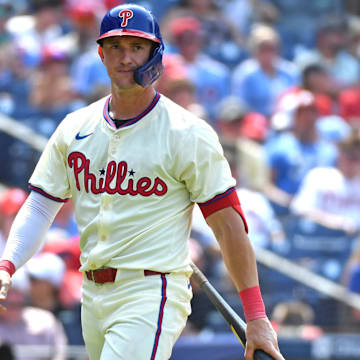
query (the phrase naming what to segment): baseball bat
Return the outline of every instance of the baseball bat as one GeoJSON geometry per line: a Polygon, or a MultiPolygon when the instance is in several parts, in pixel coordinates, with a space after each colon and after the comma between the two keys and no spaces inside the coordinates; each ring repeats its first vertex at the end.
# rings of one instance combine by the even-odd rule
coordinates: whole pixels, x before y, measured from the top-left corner
{"type": "MultiPolygon", "coordinates": [[[[234,334],[238,339],[243,347],[245,348],[246,344],[246,324],[241,318],[231,307],[219,293],[211,284],[204,274],[200,270],[195,264],[191,263],[191,265],[193,272],[192,276],[193,278],[203,291],[204,291],[211,302],[221,314],[230,327],[234,334]]],[[[273,357],[269,355],[262,350],[255,350],[254,355],[254,360],[273,360],[273,357]]]]}

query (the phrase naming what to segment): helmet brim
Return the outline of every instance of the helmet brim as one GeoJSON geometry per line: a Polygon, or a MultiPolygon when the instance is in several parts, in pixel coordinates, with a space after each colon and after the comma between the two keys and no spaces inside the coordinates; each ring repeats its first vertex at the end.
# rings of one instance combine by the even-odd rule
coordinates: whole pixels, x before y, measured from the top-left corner
{"type": "Polygon", "coordinates": [[[100,44],[102,39],[115,36],[131,36],[143,38],[159,43],[161,43],[161,40],[152,34],[140,31],[135,30],[119,29],[115,29],[101,35],[96,41],[100,44]]]}

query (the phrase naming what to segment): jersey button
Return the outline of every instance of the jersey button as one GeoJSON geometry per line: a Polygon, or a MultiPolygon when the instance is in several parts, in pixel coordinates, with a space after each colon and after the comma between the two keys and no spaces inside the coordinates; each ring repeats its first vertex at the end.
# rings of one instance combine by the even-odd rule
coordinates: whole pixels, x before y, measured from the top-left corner
{"type": "Polygon", "coordinates": [[[106,241],[107,238],[106,235],[101,235],[100,240],[102,241],[106,241]]]}

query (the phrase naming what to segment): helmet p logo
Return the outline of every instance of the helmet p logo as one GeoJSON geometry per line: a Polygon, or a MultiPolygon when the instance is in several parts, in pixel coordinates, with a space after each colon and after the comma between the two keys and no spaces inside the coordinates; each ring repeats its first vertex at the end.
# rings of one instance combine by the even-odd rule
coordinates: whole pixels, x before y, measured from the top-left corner
{"type": "Polygon", "coordinates": [[[133,16],[133,11],[129,9],[124,9],[119,12],[119,17],[123,19],[122,20],[121,27],[126,27],[128,23],[128,20],[132,18],[133,16]]]}

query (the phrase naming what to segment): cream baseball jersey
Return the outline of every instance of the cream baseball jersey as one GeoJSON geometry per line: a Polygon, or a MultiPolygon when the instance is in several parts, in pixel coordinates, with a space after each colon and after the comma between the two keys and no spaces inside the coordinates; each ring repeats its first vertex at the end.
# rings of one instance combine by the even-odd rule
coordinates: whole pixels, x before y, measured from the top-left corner
{"type": "Polygon", "coordinates": [[[150,269],[163,272],[190,272],[188,245],[192,211],[194,203],[203,203],[204,207],[212,207],[212,202],[226,197],[234,191],[235,180],[232,176],[216,133],[208,124],[177,105],[164,96],[157,93],[149,107],[140,115],[117,129],[109,114],[109,96],[68,115],[59,126],[49,141],[30,179],[30,188],[57,201],[65,201],[72,196],[80,235],[81,259],[81,271],[109,267],[129,269],[150,269]]]}

